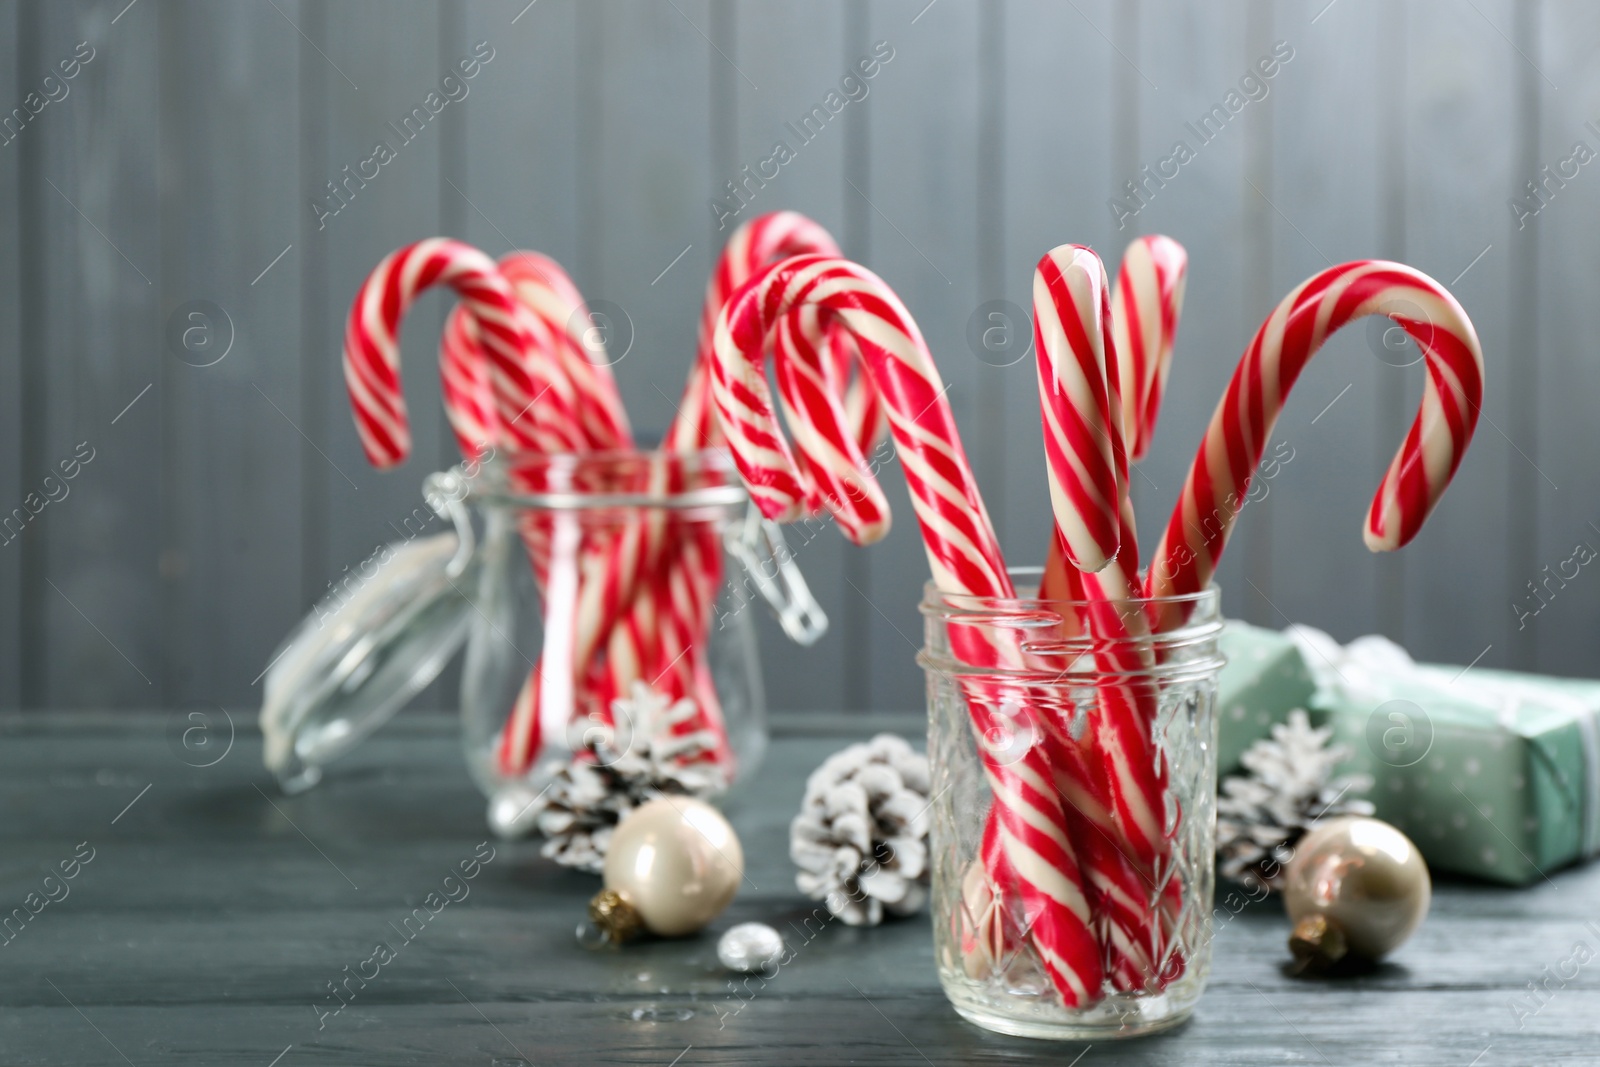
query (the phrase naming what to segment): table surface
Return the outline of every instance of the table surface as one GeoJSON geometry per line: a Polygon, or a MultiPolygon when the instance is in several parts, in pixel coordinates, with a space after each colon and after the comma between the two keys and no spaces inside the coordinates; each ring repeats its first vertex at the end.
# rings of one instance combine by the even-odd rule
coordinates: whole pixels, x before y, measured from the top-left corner
{"type": "Polygon", "coordinates": [[[937,986],[926,917],[860,930],[832,922],[808,942],[794,932],[812,907],[794,891],[786,831],[808,771],[827,754],[879,724],[915,734],[914,719],[794,718],[775,724],[773,747],[759,776],[726,804],[746,848],[749,880],[727,913],[703,936],[594,953],[579,946],[573,933],[597,881],[540,859],[536,843],[493,843],[494,855],[467,889],[403,943],[396,929],[485,838],[483,803],[465,774],[450,720],[407,715],[384,729],[307,795],[284,798],[262,766],[251,715],[221,713],[206,723],[185,713],[0,716],[4,846],[0,848],[0,910],[43,905],[0,950],[0,1064],[501,1064],[899,1063],[1204,1064],[1436,1064],[1449,1067],[1600,1062],[1600,865],[1560,872],[1523,891],[1460,883],[1437,884],[1431,917],[1394,960],[1367,976],[1337,981],[1292,979],[1284,973],[1286,923],[1275,901],[1245,906],[1216,933],[1213,977],[1192,1021],[1172,1033],[1138,1041],[1058,1044],[992,1035],[957,1018],[937,986]],[[713,951],[719,931],[755,919],[791,934],[796,958],[763,988],[734,992],[713,951]],[[386,940],[401,949],[337,1016],[327,989],[386,940]],[[200,759],[180,741],[184,729],[210,725],[217,755],[200,759]],[[92,857],[65,886],[44,876],[92,848],[92,857]]]}

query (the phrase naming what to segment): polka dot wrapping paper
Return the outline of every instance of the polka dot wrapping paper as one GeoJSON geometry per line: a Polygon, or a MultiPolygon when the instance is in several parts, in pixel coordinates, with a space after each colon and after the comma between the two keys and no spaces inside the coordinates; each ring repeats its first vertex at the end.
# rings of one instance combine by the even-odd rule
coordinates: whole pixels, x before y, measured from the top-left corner
{"type": "Polygon", "coordinates": [[[1220,673],[1217,703],[1219,777],[1239,772],[1241,755],[1255,742],[1270,737],[1272,726],[1285,722],[1292,708],[1310,708],[1315,683],[1297,643],[1284,633],[1229,619],[1218,644],[1228,663],[1220,673]]]}
{"type": "Polygon", "coordinates": [[[1332,725],[1334,744],[1343,744],[1352,754],[1339,773],[1367,772],[1375,781],[1369,795],[1379,818],[1398,827],[1416,843],[1432,868],[1509,885],[1527,885],[1557,869],[1600,854],[1600,681],[1572,680],[1462,666],[1414,664],[1401,648],[1382,638],[1363,638],[1343,648],[1324,634],[1297,627],[1290,629],[1317,687],[1309,709],[1313,725],[1332,725]]]}

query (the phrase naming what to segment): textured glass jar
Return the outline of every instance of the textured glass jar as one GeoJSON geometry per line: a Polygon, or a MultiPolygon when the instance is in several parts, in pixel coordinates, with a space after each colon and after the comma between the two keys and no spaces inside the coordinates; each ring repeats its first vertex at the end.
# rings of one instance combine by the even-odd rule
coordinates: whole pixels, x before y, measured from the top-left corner
{"type": "MultiPolygon", "coordinates": [[[[947,596],[928,586],[924,597],[925,647],[919,659],[926,671],[933,800],[931,838],[935,955],[942,986],[958,1013],[985,1028],[1021,1036],[1089,1041],[1155,1032],[1177,1024],[1190,1015],[1209,971],[1215,841],[1216,701],[1221,620],[1217,590],[1162,602],[1130,601],[1107,605],[947,596]],[[1075,914],[1088,929],[1077,953],[1098,958],[1073,968],[1089,987],[1063,995],[1045,962],[1047,949],[1061,954],[1073,944],[1055,935],[1015,873],[1028,858],[1024,850],[1007,850],[1006,820],[994,811],[995,781],[1010,789],[1047,776],[1044,809],[1058,805],[1082,897],[1074,898],[1075,914]],[[1144,748],[1158,830],[1145,852],[1129,842],[1130,823],[1094,776],[1107,773],[1103,737],[1117,723],[1127,724],[1144,748]],[[1177,629],[1135,639],[1118,619],[1146,618],[1159,608],[1184,619],[1177,629]]],[[[1025,595],[1037,589],[1039,572],[1014,571],[1016,585],[1025,595]]]]}
{"type": "Polygon", "coordinates": [[[729,783],[755,769],[765,748],[764,698],[752,614],[757,600],[767,600],[792,638],[809,644],[826,625],[774,527],[759,520],[727,453],[599,453],[583,455],[496,456],[467,484],[454,518],[463,538],[474,538],[478,572],[461,689],[467,766],[491,802],[491,822],[504,834],[525,832],[516,818],[556,769],[595,741],[614,754],[627,751],[640,730],[662,730],[664,718],[673,718],[672,734],[705,731],[729,783]],[[582,663],[579,671],[546,669],[550,664],[582,663]]]}

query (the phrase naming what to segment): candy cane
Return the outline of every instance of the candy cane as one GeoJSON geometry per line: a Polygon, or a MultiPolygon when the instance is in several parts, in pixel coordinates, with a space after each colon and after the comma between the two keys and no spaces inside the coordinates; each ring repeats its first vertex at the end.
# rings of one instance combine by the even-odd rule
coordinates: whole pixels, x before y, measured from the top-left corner
{"type": "MultiPolygon", "coordinates": [[[[370,461],[381,468],[403,462],[410,450],[409,424],[399,376],[398,332],[403,316],[419,293],[435,284],[450,284],[462,298],[462,306],[447,324],[441,359],[441,384],[452,429],[464,452],[475,455],[490,442],[518,451],[567,452],[595,442],[586,434],[580,406],[587,401],[574,390],[571,370],[548,357],[560,351],[549,323],[519,302],[497,267],[477,249],[456,241],[435,237],[398,250],[380,262],[358,292],[347,321],[343,366],[358,432],[370,461]]],[[[536,559],[541,552],[535,537],[529,537],[536,559]]],[[[612,418],[625,434],[626,423],[612,418]]],[[[544,264],[529,263],[530,273],[544,264]]]]}
{"type": "MultiPolygon", "coordinates": [[[[784,257],[805,253],[838,255],[838,246],[830,234],[818,224],[797,212],[779,211],[754,218],[731,234],[714,267],[702,306],[695,358],[678,410],[664,438],[663,450],[686,451],[721,445],[721,437],[710,403],[710,372],[715,325],[727,299],[757,271],[784,257]]],[[[847,415],[855,433],[843,435],[868,446],[883,433],[883,409],[869,383],[858,379],[847,400],[847,415]]],[[[684,565],[707,586],[707,604],[721,581],[721,550],[714,538],[699,530],[698,535],[683,540],[680,547],[684,565]]],[[[822,323],[827,366],[837,377],[846,374],[853,354],[843,333],[822,323]]],[[[811,347],[793,362],[793,373],[779,385],[786,397],[800,385],[800,366],[816,367],[817,323],[804,326],[805,337],[791,342],[796,347],[811,347]]],[[[808,439],[801,452],[811,470],[828,468],[831,459],[821,441],[808,439]]],[[[685,603],[675,601],[668,608],[677,615],[678,631],[684,634],[705,623],[685,616],[685,603]]],[[[656,525],[646,559],[660,551],[669,526],[664,523],[656,525]]],[[[664,649],[662,653],[676,655],[676,650],[664,649]]]]}
{"type": "MultiPolygon", "coordinates": [[[[706,403],[712,328],[726,298],[756,270],[777,259],[800,252],[837,253],[837,246],[825,229],[804,216],[790,211],[762,215],[735,230],[714,267],[703,306],[697,355],[677,414],[662,442],[663,450],[680,452],[715,446],[719,440],[706,403]]],[[[624,587],[614,591],[611,601],[628,605],[632,600],[630,584],[653,567],[663,548],[670,524],[660,517],[640,528],[634,539],[617,546],[629,558],[612,571],[624,587]]],[[[720,584],[720,546],[700,538],[691,538],[680,547],[681,562],[713,593],[720,584]]],[[[851,392],[849,416],[860,434],[876,434],[882,423],[881,407],[871,389],[857,388],[851,392]]],[[[630,624],[637,638],[631,651],[616,644],[628,637],[607,638],[611,628],[603,617],[595,620],[594,640],[609,640],[617,652],[632,655],[641,665],[653,658],[641,644],[644,633],[638,624],[630,624]]],[[[707,594],[667,605],[669,610],[680,614],[676,621],[680,633],[692,632],[700,623],[683,613],[710,599],[707,594]]],[[[850,354],[835,343],[828,353],[836,371],[846,365],[850,354]]],[[[636,611],[646,615],[655,610],[647,599],[636,611]]],[[[648,583],[644,584],[645,596],[651,595],[648,583]]]]}
{"type": "MultiPolygon", "coordinates": [[[[702,690],[701,705],[713,718],[718,714],[714,689],[705,682],[704,662],[692,651],[704,643],[710,607],[721,581],[721,547],[713,533],[697,526],[681,539],[672,536],[674,524],[664,518],[651,526],[649,542],[639,555],[647,561],[658,557],[668,540],[677,542],[669,567],[672,573],[697,579],[680,585],[661,611],[650,596],[652,586],[634,604],[627,627],[611,636],[610,655],[648,661],[679,679],[679,685],[693,685],[702,690]],[[654,637],[654,655],[640,645],[640,634],[654,637]],[[644,617],[660,616],[659,626],[647,626],[644,617]]],[[[814,222],[792,211],[759,216],[735,231],[716,263],[702,309],[701,337],[691,377],[663,448],[689,449],[721,441],[708,404],[710,344],[716,318],[729,294],[757,270],[784,256],[804,252],[838,254],[832,236],[814,222]]],[[[784,354],[778,363],[779,391],[788,412],[828,394],[827,382],[847,382],[857,354],[848,334],[814,309],[801,308],[782,319],[772,344],[784,354]]],[[[847,466],[883,434],[884,409],[869,381],[860,375],[847,389],[845,403],[830,409],[830,418],[814,418],[796,427],[799,461],[819,485],[832,487],[830,472],[847,466]]],[[[840,520],[849,529],[870,526],[876,516],[887,517],[887,504],[880,495],[857,499],[853,517],[840,520]]],[[[811,494],[811,509],[820,508],[820,496],[811,494]]]]}
{"type": "Polygon", "coordinates": [[[1119,365],[1119,379],[1122,393],[1123,427],[1131,462],[1143,459],[1148,451],[1168,378],[1174,343],[1186,285],[1187,253],[1181,244],[1169,237],[1152,235],[1138,238],[1125,249],[1111,303],[1110,322],[1119,365]]]}
{"type": "MultiPolygon", "coordinates": [[[[514,253],[495,268],[500,277],[512,282],[517,317],[535,338],[542,384],[533,394],[519,397],[516,411],[497,411],[482,402],[490,379],[491,353],[475,307],[463,301],[447,319],[440,350],[443,393],[447,415],[464,453],[471,455],[489,438],[513,448],[550,453],[624,446],[629,443],[626,419],[603,359],[596,367],[568,331],[584,305],[574,286],[556,263],[534,253],[514,253]]],[[[542,586],[546,578],[550,551],[549,529],[533,523],[518,524],[542,586]]],[[[519,697],[512,715],[519,722],[538,710],[537,694],[544,690],[543,675],[536,669],[519,697]]],[[[605,559],[595,548],[587,545],[581,561],[591,570],[605,559]]],[[[519,484],[517,488],[536,491],[544,486],[519,484]]]]}
{"type": "Polygon", "coordinates": [[[459,314],[454,311],[447,316],[440,348],[441,396],[446,415],[463,457],[481,456],[499,440],[499,431],[487,360],[482,358],[478,320],[458,306],[459,314]]]}
{"type": "MultiPolygon", "coordinates": [[[[381,260],[359,289],[347,320],[343,357],[345,378],[359,435],[368,460],[380,469],[396,465],[409,456],[411,439],[406,405],[401,391],[398,332],[402,319],[418,294],[438,283],[454,288],[477,322],[477,340],[487,360],[487,374],[477,374],[467,392],[482,401],[482,382],[486,380],[495,413],[495,431],[518,448],[559,448],[571,443],[558,418],[547,431],[540,419],[529,414],[536,399],[546,396],[544,411],[559,413],[572,405],[571,387],[558,375],[551,375],[534,353],[550,343],[541,324],[519,307],[506,281],[482,252],[458,241],[434,237],[400,249],[381,260]]],[[[446,393],[451,393],[451,368],[445,368],[446,393]]]]}
{"type": "Polygon", "coordinates": [[[1146,676],[1153,664],[1143,612],[1126,613],[1123,602],[1139,593],[1137,543],[1128,491],[1128,460],[1121,423],[1119,354],[1110,340],[1109,286],[1100,259],[1085,246],[1063,245],[1042,257],[1034,278],[1035,350],[1057,543],[1076,563],[1090,562],[1080,577],[1087,605],[1080,625],[1087,633],[1097,673],[1104,679],[1088,733],[1077,741],[1048,716],[1042,716],[1053,751],[1058,786],[1069,800],[1069,823],[1097,894],[1096,907],[1114,987],[1130,991],[1161,980],[1154,962],[1168,955],[1162,925],[1147,894],[1169,851],[1166,828],[1167,772],[1164,756],[1154,741],[1155,693],[1146,676]],[[1108,557],[1095,554],[1101,545],[1087,535],[1106,526],[1115,548],[1108,557]],[[1090,493],[1088,484],[1106,487],[1090,493]]]}
{"type": "MultiPolygon", "coordinates": [[[[1072,412],[1052,416],[1051,393],[1061,389],[1049,355],[1060,351],[1078,373],[1102,365],[1115,376],[1128,461],[1141,457],[1148,448],[1166,381],[1183,296],[1186,253],[1176,241],[1160,236],[1138,238],[1127,248],[1108,312],[1112,339],[1100,354],[1097,334],[1105,320],[1103,270],[1095,259],[1077,274],[1079,299],[1062,304],[1045,293],[1036,298],[1036,329],[1050,329],[1051,344],[1037,338],[1047,449],[1053,478],[1065,483],[1052,494],[1060,522],[1051,542],[1040,596],[1046,600],[1080,602],[1106,598],[1108,582],[1114,600],[1138,595],[1136,543],[1124,469],[1107,471],[1113,430],[1095,407],[1076,426],[1081,443],[1086,432],[1094,446],[1085,455],[1097,476],[1098,494],[1067,496],[1070,469],[1060,466],[1070,444],[1058,424],[1072,412]],[[1092,584],[1069,562],[1065,532],[1083,537],[1081,509],[1101,506],[1108,477],[1117,475],[1117,512],[1097,518],[1123,527],[1130,553],[1103,569],[1092,584]]],[[[1147,899],[1167,850],[1154,822],[1162,809],[1147,798],[1136,807],[1142,818],[1121,823],[1109,817],[1117,775],[1094,782],[1111,767],[1131,768],[1139,782],[1132,798],[1165,790],[1165,758],[1145,744],[1154,714],[1153,694],[1139,686],[1105,693],[1103,715],[1120,714],[1122,750],[1130,746],[1135,756],[1118,764],[1107,759],[1092,736],[1080,745],[1047,720],[1047,740],[1054,741],[1058,786],[1069,801],[1069,812],[1103,916],[1109,976],[1114,987],[1126,991],[1167,983],[1182,973],[1184,962],[1175,940],[1182,891],[1173,881],[1160,892],[1160,915],[1153,915],[1147,899]],[[1142,833],[1126,835],[1122,828],[1142,826],[1142,833]],[[1135,865],[1130,856],[1143,854],[1149,862],[1135,865]]],[[[1112,613],[1093,626],[1089,614],[1064,620],[1069,634],[1117,632],[1119,640],[1101,644],[1101,656],[1114,649],[1129,661],[1104,664],[1111,672],[1149,670],[1124,622],[1112,613]]],[[[1103,555],[1112,538],[1093,543],[1103,555]]],[[[1064,272],[1056,267],[1050,272],[1059,284],[1064,272]]],[[[1062,250],[1055,251],[1040,265],[1045,268],[1062,250]]],[[[1075,384],[1080,391],[1093,385],[1092,381],[1075,384]]]]}
{"type": "Polygon", "coordinates": [[[586,441],[595,449],[631,449],[633,444],[627,418],[611,371],[603,340],[592,336],[590,315],[584,298],[561,266],[552,259],[536,252],[516,251],[501,258],[498,269],[511,284],[520,302],[544,322],[555,343],[555,356],[574,388],[577,412],[586,441]]]}
{"type": "MultiPolygon", "coordinates": [[[[1098,605],[1088,612],[1097,651],[1106,641],[1124,642],[1142,637],[1143,617],[1125,619],[1116,604],[1139,595],[1137,543],[1127,489],[1128,461],[1120,425],[1111,416],[1120,397],[1117,354],[1105,351],[1105,325],[1110,317],[1103,265],[1089,248],[1065,244],[1042,257],[1034,279],[1035,343],[1050,489],[1059,545],[1079,564],[1087,601],[1098,605]],[[1104,542],[1090,540],[1088,532],[1109,527],[1110,553],[1096,554],[1104,542]],[[1094,482],[1096,492],[1085,491],[1085,482],[1094,482]]],[[[1110,771],[1109,780],[1127,844],[1142,861],[1162,852],[1164,776],[1153,768],[1146,719],[1123,707],[1122,714],[1099,716],[1097,735],[1110,771]]],[[[1113,671],[1146,669],[1147,662],[1105,663],[1113,671]]],[[[1098,651],[1096,655],[1117,657],[1119,653],[1098,651]]],[[[1123,694],[1118,686],[1107,693],[1123,694]]]]}
{"type": "MultiPolygon", "coordinates": [[[[776,421],[765,376],[765,351],[776,323],[795,308],[809,303],[833,314],[854,337],[868,372],[886,403],[888,421],[906,474],[936,587],[949,594],[1010,597],[1014,594],[997,541],[968,464],[939,377],[918,327],[890,289],[870,271],[843,259],[809,254],[786,260],[752,279],[722,310],[713,340],[712,405],[739,468],[756,501],[768,518],[793,517],[802,510],[808,488],[776,421]]],[[[1083,882],[1045,753],[1033,745],[1009,765],[980,745],[994,801],[991,811],[1006,869],[989,871],[996,886],[1013,883],[1030,921],[1028,935],[1065,1004],[1082,1005],[1097,999],[1103,976],[1083,882]]],[[[989,646],[966,628],[952,632],[963,653],[998,665],[1008,650],[989,646]]],[[[972,700],[973,727],[981,737],[1005,717],[993,704],[972,700]]],[[[842,482],[864,486],[872,477],[865,467],[842,482]]]]}
{"type": "Polygon", "coordinates": [[[1049,489],[1055,518],[1056,543],[1079,571],[1101,571],[1117,554],[1121,539],[1119,462],[1123,461],[1122,411],[1112,412],[1101,310],[1106,297],[1099,260],[1086,247],[1062,246],[1041,259],[1034,277],[1035,342],[1049,489]]]}
{"type": "MultiPolygon", "coordinates": [[[[838,245],[825,229],[800,213],[782,211],[756,217],[732,233],[713,269],[702,306],[695,360],[674,420],[663,440],[663,449],[681,451],[721,445],[721,435],[710,405],[710,371],[715,323],[729,297],[757,271],[784,257],[806,253],[838,255],[838,245]]],[[[801,462],[818,477],[848,460],[853,442],[858,452],[881,437],[885,424],[883,407],[869,381],[859,377],[849,390],[841,418],[850,428],[840,433],[837,420],[825,420],[800,443],[801,462]]],[[[793,354],[782,363],[784,376],[779,385],[786,402],[793,393],[813,388],[828,374],[844,380],[855,355],[846,333],[813,318],[792,324],[777,341],[793,354]]],[[[714,592],[721,579],[721,547],[703,531],[683,541],[680,548],[684,565],[714,592]]],[[[684,615],[686,604],[674,601],[667,609],[677,615],[678,633],[690,632],[697,622],[684,615]]],[[[669,527],[661,522],[644,554],[647,559],[659,552],[669,527]]],[[[862,508],[869,511],[877,501],[864,498],[862,508]]],[[[677,655],[669,647],[662,655],[677,655]]]]}
{"type": "Polygon", "coordinates": [[[447,414],[462,451],[472,457],[492,443],[518,450],[568,451],[579,441],[569,416],[574,398],[569,381],[541,355],[551,350],[551,335],[544,323],[521,307],[493,263],[475,247],[437,237],[397,250],[378,264],[357,293],[347,323],[343,365],[357,427],[369,460],[379,467],[396,465],[410,453],[410,438],[406,407],[400,386],[398,336],[401,320],[418,294],[434,284],[449,284],[461,295],[464,312],[447,326],[440,377],[447,414]]]}
{"type": "MultiPolygon", "coordinates": [[[[720,544],[697,528],[662,559],[673,524],[663,516],[654,516],[615,539],[612,550],[616,557],[594,580],[583,581],[573,652],[579,662],[601,652],[621,672],[705,690],[698,702],[713,721],[719,714],[697,650],[704,643],[709,606],[721,581],[720,544]],[[664,567],[668,578],[683,571],[696,578],[691,584],[664,585],[649,577],[664,567]],[[661,604],[663,590],[677,590],[661,604]]],[[[734,233],[716,265],[703,306],[700,351],[683,400],[662,447],[674,450],[692,449],[719,441],[705,403],[711,327],[728,294],[761,265],[797,251],[837,252],[832,236],[811,220],[790,211],[757,217],[734,233]]],[[[846,378],[855,354],[846,335],[822,322],[808,321],[778,340],[797,354],[784,362],[783,396],[811,387],[827,374],[846,378]]],[[[812,435],[801,447],[802,462],[818,473],[846,461],[853,444],[868,445],[883,432],[883,408],[869,382],[860,378],[850,388],[840,417],[853,431],[842,435],[850,444],[812,435]]],[[[524,689],[502,742],[502,764],[507,771],[525,770],[537,754],[538,698],[531,686],[524,689]]],[[[581,299],[568,283],[565,300],[550,300],[559,314],[545,314],[547,325],[559,335],[562,322],[581,321],[581,299]]],[[[886,515],[886,505],[871,499],[862,501],[863,510],[878,504],[886,515]]],[[[513,260],[508,256],[501,269],[507,271],[513,260]]],[[[665,491],[660,484],[645,491],[665,491]]],[[[539,273],[536,263],[526,273],[539,273]]]]}
{"type": "MultiPolygon", "coordinates": [[[[520,307],[536,319],[547,383],[553,380],[560,386],[559,396],[571,400],[561,411],[572,416],[565,437],[583,450],[632,448],[628,422],[606,358],[603,342],[588,339],[583,325],[589,318],[583,297],[558,263],[536,252],[518,251],[501,258],[496,270],[510,285],[520,307]]],[[[446,413],[468,453],[467,441],[487,434],[492,411],[485,409],[481,399],[486,389],[485,361],[476,318],[466,303],[457,305],[447,318],[440,349],[446,413]]]]}
{"type": "MultiPolygon", "coordinates": [[[[1187,253],[1180,244],[1169,237],[1156,235],[1137,238],[1125,250],[1117,281],[1111,295],[1110,322],[1118,372],[1122,429],[1131,462],[1146,456],[1164,395],[1185,288],[1187,253]]],[[[1087,598],[1077,568],[1069,564],[1061,542],[1052,535],[1040,595],[1044,599],[1079,601],[1087,598]]]]}
{"type": "MultiPolygon", "coordinates": [[[[853,476],[868,465],[865,453],[873,441],[856,434],[870,431],[849,408],[849,396],[841,404],[838,386],[845,379],[836,362],[841,331],[824,327],[826,317],[815,306],[803,305],[781,320],[774,331],[775,374],[780,403],[795,443],[794,453],[807,493],[807,511],[815,512],[831,500],[833,513],[846,537],[858,544],[873,543],[887,534],[891,523],[888,503],[876,481],[864,482],[853,476]]],[[[877,394],[869,387],[853,391],[848,395],[877,394]]]]}
{"type": "Polygon", "coordinates": [[[663,441],[663,448],[682,451],[720,444],[720,434],[710,404],[710,350],[718,314],[732,293],[762,267],[790,255],[807,253],[840,254],[831,234],[811,220],[795,212],[777,212],[755,218],[733,232],[713,268],[702,304],[695,358],[674,419],[663,441]]]}
{"type": "MultiPolygon", "coordinates": [[[[633,446],[626,416],[601,343],[585,336],[589,320],[585,301],[566,273],[555,261],[538,253],[522,251],[503,256],[497,269],[511,283],[521,305],[540,321],[551,340],[551,360],[573,390],[570,433],[583,451],[625,449],[633,446]]],[[[627,564],[626,545],[613,547],[625,537],[589,535],[577,561],[580,571],[569,629],[574,632],[569,663],[572,678],[580,680],[597,644],[594,635],[616,616],[617,591],[622,566],[627,564]]],[[[519,694],[503,735],[502,764],[523,769],[536,758],[542,734],[565,731],[565,723],[548,722],[538,730],[546,683],[543,655],[519,694]]],[[[522,529],[543,585],[547,563],[549,530],[533,523],[525,523],[522,529]]],[[[463,358],[451,352],[452,342],[462,335],[457,322],[471,319],[465,306],[456,308],[448,323],[440,357],[447,367],[463,358]]],[[[579,695],[591,685],[579,683],[579,695]]],[[[522,485],[523,489],[536,490],[542,486],[522,485]]]]}
{"type": "MultiPolygon", "coordinates": [[[[1366,519],[1363,539],[1371,551],[1393,551],[1414,537],[1454,475],[1475,428],[1482,401],[1483,367],[1480,343],[1464,310],[1443,286],[1421,272],[1396,262],[1354,261],[1322,271],[1288,294],[1263,324],[1248,347],[1206,431],[1145,581],[1151,597],[1199,593],[1209,584],[1284,401],[1306,363],[1333,332],[1365,315],[1388,315],[1411,336],[1425,356],[1427,373],[1420,410],[1375,494],[1366,519]]],[[[1162,630],[1181,624],[1182,611],[1173,607],[1157,621],[1162,630]]]]}
{"type": "MultiPolygon", "coordinates": [[[[681,538],[672,536],[678,525],[663,517],[656,517],[642,531],[644,542],[637,547],[637,571],[646,572],[660,559],[669,541],[676,542],[666,566],[693,579],[661,606],[653,594],[659,587],[646,583],[632,605],[626,627],[609,637],[610,654],[664,671],[685,681],[704,677],[703,665],[692,649],[704,643],[710,606],[721,583],[721,546],[713,533],[696,526],[681,538]],[[661,626],[648,625],[659,615],[661,626]]],[[[763,266],[795,253],[838,254],[838,248],[831,235],[817,223],[795,212],[778,212],[754,218],[733,233],[715,264],[703,304],[696,356],[685,392],[662,444],[664,450],[689,451],[722,443],[708,401],[711,342],[717,317],[730,294],[763,266]]],[[[787,405],[796,392],[816,391],[828,376],[846,381],[856,353],[846,334],[814,313],[801,312],[789,320],[775,342],[790,354],[780,364],[780,391],[787,405]]],[[[823,482],[827,473],[880,438],[885,424],[883,407],[869,381],[857,377],[833,420],[819,420],[800,445],[801,462],[823,482]]],[[[705,691],[701,704],[710,714],[716,714],[714,689],[697,681],[705,691]]],[[[886,516],[888,506],[879,498],[859,502],[864,516],[877,505],[886,516]]]]}
{"type": "MultiPolygon", "coordinates": [[[[608,716],[608,693],[625,693],[631,678],[665,679],[672,698],[698,688],[702,722],[681,724],[686,731],[708,723],[725,744],[718,757],[726,758],[725,733],[720,727],[720,713],[697,650],[704,642],[704,632],[696,634],[690,622],[707,618],[707,600],[721,580],[710,581],[708,591],[685,586],[668,572],[641,581],[641,574],[654,571],[655,561],[640,559],[645,522],[636,522],[603,536],[591,533],[580,559],[569,651],[570,678],[580,679],[574,699],[608,716]],[[658,593],[686,614],[676,629],[657,628],[655,611],[645,606],[659,601],[658,593]],[[668,667],[683,663],[680,671],[658,673],[650,663],[662,656],[662,634],[669,634],[678,642],[668,667]],[[609,670],[598,674],[585,668],[604,647],[609,670]]],[[[581,295],[558,264],[536,253],[516,252],[500,260],[499,269],[513,284],[520,302],[539,318],[555,341],[552,357],[570,381],[576,396],[577,433],[586,449],[615,449],[631,447],[626,418],[612,380],[602,344],[587,337],[588,314],[581,295]]],[[[502,735],[500,761],[511,774],[524,770],[535,761],[545,738],[565,736],[565,710],[554,716],[542,713],[548,676],[541,660],[520,692],[502,735]]],[[[466,333],[459,324],[471,321],[464,307],[457,309],[448,325],[441,357],[447,367],[463,360],[451,349],[466,333]]],[[[529,523],[524,528],[542,585],[548,551],[548,530],[529,523]]]]}

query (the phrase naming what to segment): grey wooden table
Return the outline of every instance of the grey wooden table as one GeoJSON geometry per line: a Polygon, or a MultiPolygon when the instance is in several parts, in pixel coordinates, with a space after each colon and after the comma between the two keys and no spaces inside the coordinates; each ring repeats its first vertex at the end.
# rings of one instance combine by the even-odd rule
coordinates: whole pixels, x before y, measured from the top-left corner
{"type": "Polygon", "coordinates": [[[959,1020],[938,990],[925,918],[862,931],[832,923],[759,993],[733,992],[714,955],[715,934],[734,922],[761,919],[783,930],[810,910],[794,891],[785,832],[808,769],[867,726],[820,719],[781,722],[760,780],[730,799],[729,812],[745,843],[750,881],[722,920],[702,937],[595,954],[577,945],[573,933],[595,881],[540,860],[533,845],[493,843],[494,858],[427,923],[404,921],[485,838],[482,803],[461,766],[451,721],[403,716],[306,796],[282,798],[263,769],[250,715],[235,713],[232,749],[221,711],[211,715],[217,746],[204,760],[178,743],[187,716],[68,714],[0,717],[0,915],[47,902],[0,946],[0,1064],[437,1064],[964,1063],[1141,1064],[1435,1064],[1447,1067],[1600,1062],[1600,957],[1571,971],[1578,943],[1600,951],[1600,867],[1561,872],[1525,891],[1439,884],[1432,917],[1396,960],[1370,976],[1338,982],[1293,980],[1281,971],[1285,923],[1275,903],[1245,908],[1216,934],[1214,977],[1193,1021],[1171,1034],[1132,1043],[1050,1044],[988,1034],[959,1020]],[[327,986],[366,964],[381,938],[401,949],[337,1016],[327,986]],[[65,860],[76,878],[45,880],[65,860]],[[1550,991],[1532,999],[1528,982],[1547,982],[1550,991]]]}

